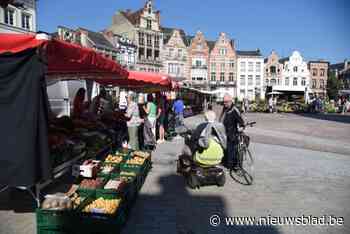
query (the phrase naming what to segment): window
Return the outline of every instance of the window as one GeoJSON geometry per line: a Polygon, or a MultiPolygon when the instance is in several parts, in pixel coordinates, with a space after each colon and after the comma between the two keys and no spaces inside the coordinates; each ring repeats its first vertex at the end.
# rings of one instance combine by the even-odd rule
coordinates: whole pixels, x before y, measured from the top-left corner
{"type": "Polygon", "coordinates": [[[216,81],[216,74],[217,73],[213,72],[211,74],[211,81],[216,81]]]}
{"type": "Polygon", "coordinates": [[[269,80],[267,78],[265,81],[266,85],[269,85],[269,80]]]}
{"type": "Polygon", "coordinates": [[[302,78],[301,84],[302,86],[306,86],[306,78],[302,78]]]}
{"type": "Polygon", "coordinates": [[[211,63],[211,69],[214,70],[216,69],[216,63],[211,63]]]}
{"type": "Polygon", "coordinates": [[[143,46],[144,44],[144,40],[145,38],[144,33],[140,32],[139,35],[139,45],[143,46]]]}
{"type": "Polygon", "coordinates": [[[182,57],[182,49],[178,49],[178,57],[182,57]]]}
{"type": "Polygon", "coordinates": [[[315,68],[312,69],[312,74],[313,76],[317,76],[317,69],[315,68]]]}
{"type": "Polygon", "coordinates": [[[312,88],[315,89],[316,87],[316,79],[313,79],[312,82],[312,88]]]}
{"type": "Polygon", "coordinates": [[[241,72],[245,72],[246,70],[246,63],[244,62],[240,62],[240,68],[241,66],[240,70],[241,72]]]}
{"type": "Polygon", "coordinates": [[[225,63],[222,63],[221,66],[221,70],[225,70],[225,63]]]}
{"type": "Polygon", "coordinates": [[[256,85],[256,86],[260,86],[261,84],[261,76],[260,75],[256,75],[256,83],[255,81],[256,85]]]}
{"type": "Polygon", "coordinates": [[[29,14],[22,14],[22,28],[29,30],[30,30],[30,20],[31,18],[29,14]]]}
{"type": "Polygon", "coordinates": [[[173,47],[172,49],[171,47],[169,50],[169,57],[173,57],[174,51],[173,47]]]}
{"type": "Polygon", "coordinates": [[[141,59],[145,57],[145,55],[144,48],[140,47],[139,50],[139,58],[141,59]]]}
{"type": "Polygon", "coordinates": [[[15,10],[10,8],[7,8],[4,13],[5,13],[4,16],[4,20],[6,24],[13,25],[15,24],[14,20],[15,16],[15,10]]]}
{"type": "Polygon", "coordinates": [[[276,85],[276,79],[271,79],[271,84],[272,86],[276,85]]]}
{"type": "Polygon", "coordinates": [[[147,58],[149,59],[152,58],[152,49],[147,49],[146,54],[147,52],[146,57],[147,58]]]}
{"type": "Polygon", "coordinates": [[[320,69],[320,76],[324,77],[325,75],[325,69],[320,69]]]}
{"type": "Polygon", "coordinates": [[[246,76],[242,75],[240,77],[240,84],[241,86],[245,86],[245,77],[246,76]]]}
{"type": "Polygon", "coordinates": [[[235,63],[232,59],[229,64],[229,66],[232,70],[234,68],[235,64],[235,63]]]}
{"type": "Polygon", "coordinates": [[[148,34],[147,35],[147,46],[150,46],[151,48],[152,44],[152,35],[148,34]]]}
{"type": "Polygon", "coordinates": [[[147,29],[152,29],[152,21],[151,20],[147,20],[147,29]]]}
{"type": "Polygon", "coordinates": [[[154,55],[155,59],[159,59],[160,55],[160,54],[159,50],[155,50],[154,53],[154,55]]]}
{"type": "Polygon", "coordinates": [[[202,65],[202,61],[200,60],[196,60],[195,63],[196,68],[197,67],[201,67],[202,65]]]}
{"type": "Polygon", "coordinates": [[[276,67],[275,66],[271,66],[270,68],[270,72],[273,74],[277,73],[276,72],[276,67]]]}
{"type": "Polygon", "coordinates": [[[245,90],[243,89],[240,90],[241,96],[243,96],[244,98],[245,94],[245,90]]]}
{"type": "Polygon", "coordinates": [[[227,53],[227,49],[225,48],[221,48],[219,52],[221,56],[222,55],[226,55],[227,53]]]}
{"type": "Polygon", "coordinates": [[[231,72],[229,74],[229,81],[232,82],[234,81],[234,74],[235,73],[231,72]]]}
{"type": "Polygon", "coordinates": [[[260,72],[261,70],[261,62],[256,62],[256,72],[260,72]]]}
{"type": "Polygon", "coordinates": [[[160,38],[157,34],[155,37],[154,46],[157,48],[159,48],[159,44],[160,38]]]}
{"type": "Polygon", "coordinates": [[[248,75],[248,85],[251,86],[253,85],[253,75],[248,75]]]}
{"type": "Polygon", "coordinates": [[[294,77],[293,80],[293,86],[297,86],[298,84],[298,78],[294,77]]]}
{"type": "Polygon", "coordinates": [[[293,69],[294,72],[297,72],[298,71],[298,67],[296,66],[294,66],[293,69]]]}
{"type": "Polygon", "coordinates": [[[220,81],[223,82],[225,81],[225,74],[226,73],[222,72],[220,74],[220,81]]]}
{"type": "Polygon", "coordinates": [[[249,62],[248,65],[248,72],[253,72],[254,71],[253,66],[254,66],[253,62],[249,62]]]}
{"type": "Polygon", "coordinates": [[[325,88],[324,81],[325,80],[320,80],[320,89],[324,89],[325,88]]]}
{"type": "Polygon", "coordinates": [[[286,77],[285,80],[285,86],[289,86],[289,77],[286,77]]]}
{"type": "Polygon", "coordinates": [[[277,84],[280,85],[281,85],[281,80],[279,79],[277,79],[277,84]]]}

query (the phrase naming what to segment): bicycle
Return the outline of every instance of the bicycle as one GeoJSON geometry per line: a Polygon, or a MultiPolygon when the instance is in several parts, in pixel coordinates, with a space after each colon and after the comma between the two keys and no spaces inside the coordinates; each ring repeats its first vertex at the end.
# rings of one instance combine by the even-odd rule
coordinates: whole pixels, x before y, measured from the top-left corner
{"type": "Polygon", "coordinates": [[[257,123],[255,122],[247,122],[243,127],[243,129],[238,132],[238,140],[237,149],[238,165],[238,170],[236,170],[230,169],[230,177],[239,183],[245,185],[251,185],[253,182],[254,177],[253,175],[254,171],[254,167],[253,166],[254,162],[253,157],[249,149],[250,139],[251,138],[244,133],[244,128],[248,126],[252,127],[257,123]]]}

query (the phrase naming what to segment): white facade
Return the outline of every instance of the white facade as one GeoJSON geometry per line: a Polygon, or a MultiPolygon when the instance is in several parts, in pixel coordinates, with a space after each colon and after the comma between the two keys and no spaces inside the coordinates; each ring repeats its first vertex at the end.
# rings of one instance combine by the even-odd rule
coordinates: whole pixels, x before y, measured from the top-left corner
{"type": "Polygon", "coordinates": [[[248,98],[250,101],[255,100],[256,96],[260,96],[260,99],[264,99],[263,87],[264,85],[263,81],[264,79],[264,59],[261,57],[253,57],[238,56],[237,63],[237,96],[240,101],[244,98],[248,98]]]}
{"type": "Polygon", "coordinates": [[[294,51],[290,57],[289,56],[289,61],[285,61],[283,65],[282,75],[282,79],[281,84],[273,86],[273,90],[278,91],[295,91],[304,92],[308,94],[310,87],[310,75],[307,64],[303,59],[301,55],[298,51],[294,51]]]}
{"type": "Polygon", "coordinates": [[[5,9],[0,6],[0,33],[24,33],[35,32],[37,31],[36,24],[36,8],[35,10],[36,4],[34,0],[28,6],[24,1],[24,8],[20,7],[16,7],[10,4],[5,9]]]}
{"type": "Polygon", "coordinates": [[[199,56],[192,58],[192,64],[191,75],[191,79],[194,84],[206,82],[208,81],[208,65],[206,61],[206,58],[199,56]]]}

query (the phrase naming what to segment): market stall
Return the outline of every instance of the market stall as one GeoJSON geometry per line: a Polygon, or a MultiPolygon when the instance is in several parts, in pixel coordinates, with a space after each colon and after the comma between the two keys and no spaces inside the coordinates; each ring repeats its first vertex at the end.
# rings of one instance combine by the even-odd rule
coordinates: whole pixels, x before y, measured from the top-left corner
{"type": "Polygon", "coordinates": [[[40,185],[62,174],[78,160],[83,157],[85,147],[76,147],[83,145],[81,141],[77,142],[62,137],[63,133],[69,134],[66,129],[59,129],[61,136],[48,138],[49,129],[49,109],[46,91],[46,79],[86,79],[99,80],[104,78],[109,79],[123,79],[128,76],[128,72],[115,62],[89,49],[57,40],[50,40],[44,35],[0,34],[0,126],[2,130],[0,136],[0,144],[4,157],[1,158],[0,186],[22,186],[27,188],[37,185],[36,192],[40,191],[40,185]],[[62,155],[62,151],[74,153],[74,155],[58,162],[52,156],[52,148],[56,149],[58,145],[66,145],[58,151],[58,155],[62,155]]]}

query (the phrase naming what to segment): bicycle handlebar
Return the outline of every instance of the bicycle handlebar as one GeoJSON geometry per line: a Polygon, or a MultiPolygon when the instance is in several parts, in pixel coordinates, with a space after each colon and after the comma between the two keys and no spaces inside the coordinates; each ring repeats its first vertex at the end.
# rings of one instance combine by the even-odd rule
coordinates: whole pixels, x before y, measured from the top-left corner
{"type": "Polygon", "coordinates": [[[244,127],[248,126],[252,127],[256,124],[255,120],[254,122],[249,122],[245,123],[244,127]]]}

